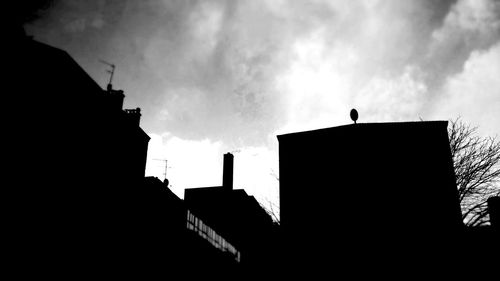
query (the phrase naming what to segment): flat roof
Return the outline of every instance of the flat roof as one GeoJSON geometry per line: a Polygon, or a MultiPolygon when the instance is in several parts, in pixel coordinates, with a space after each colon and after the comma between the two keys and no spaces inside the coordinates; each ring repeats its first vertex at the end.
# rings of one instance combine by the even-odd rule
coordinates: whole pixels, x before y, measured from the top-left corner
{"type": "Polygon", "coordinates": [[[390,128],[391,127],[397,128],[420,127],[438,127],[442,126],[447,127],[448,121],[438,120],[440,121],[420,121],[398,122],[391,122],[369,123],[362,123],[350,124],[342,125],[334,127],[323,128],[312,130],[296,132],[277,135],[278,140],[295,136],[318,135],[329,133],[333,131],[358,129],[363,130],[374,129],[378,127],[390,128]]]}

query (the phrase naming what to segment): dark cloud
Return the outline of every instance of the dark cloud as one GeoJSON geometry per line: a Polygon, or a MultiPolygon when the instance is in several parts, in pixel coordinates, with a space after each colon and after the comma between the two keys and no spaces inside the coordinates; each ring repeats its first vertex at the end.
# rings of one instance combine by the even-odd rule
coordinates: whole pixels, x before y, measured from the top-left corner
{"type": "Polygon", "coordinates": [[[40,0],[34,1],[20,0],[18,1],[10,1],[4,4],[4,10],[5,12],[3,16],[8,18],[12,23],[17,24],[21,24],[33,21],[39,18],[44,16],[46,10],[50,9],[56,4],[57,0],[40,0]]]}
{"type": "MultiPolygon", "coordinates": [[[[293,95],[276,85],[286,73],[290,73],[298,60],[297,48],[310,39],[321,47],[322,62],[342,75],[348,76],[349,87],[343,92],[339,88],[333,91],[340,99],[353,102],[363,100],[368,105],[372,101],[393,106],[404,100],[412,107],[408,116],[431,110],[434,97],[438,96],[447,78],[460,72],[472,52],[479,50],[486,50],[497,42],[499,37],[499,2],[485,0],[477,1],[400,1],[187,1],[150,0],[146,1],[70,1],[57,1],[46,15],[27,27],[37,39],[65,49],[77,59],[102,86],[107,79],[104,67],[97,62],[100,57],[118,65],[114,85],[127,91],[126,105],[144,108],[143,126],[148,132],[160,133],[167,131],[181,138],[194,140],[206,138],[223,141],[229,145],[263,145],[272,133],[289,122],[288,112],[296,109],[287,107],[293,95]],[[386,87],[408,91],[408,96],[396,96],[386,87]],[[387,94],[376,95],[369,90],[374,85],[387,94]]],[[[315,114],[328,114],[329,106],[314,104],[309,110],[315,114]]]]}
{"type": "Polygon", "coordinates": [[[432,30],[431,39],[428,48],[428,53],[422,63],[423,67],[429,68],[432,72],[441,76],[446,76],[459,72],[472,51],[477,50],[485,50],[498,42],[500,34],[500,3],[496,1],[462,1],[450,7],[446,16],[441,22],[441,25],[432,30]]]}

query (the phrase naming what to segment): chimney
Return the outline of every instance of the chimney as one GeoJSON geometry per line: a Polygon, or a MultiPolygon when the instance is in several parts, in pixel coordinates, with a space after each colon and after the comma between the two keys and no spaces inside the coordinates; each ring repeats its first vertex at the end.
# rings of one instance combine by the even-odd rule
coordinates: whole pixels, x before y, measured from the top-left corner
{"type": "Polygon", "coordinates": [[[108,83],[107,88],[107,98],[109,105],[112,109],[113,110],[122,110],[125,96],[123,90],[116,90],[112,89],[112,85],[108,83]]]}
{"type": "Polygon", "coordinates": [[[125,109],[124,111],[127,115],[127,116],[131,122],[137,126],[141,125],[140,124],[141,110],[140,108],[135,108],[137,109],[125,109]]]}
{"type": "Polygon", "coordinates": [[[225,155],[224,153],[223,164],[223,188],[230,190],[234,189],[233,188],[233,174],[234,156],[230,153],[226,153],[225,155]]]}

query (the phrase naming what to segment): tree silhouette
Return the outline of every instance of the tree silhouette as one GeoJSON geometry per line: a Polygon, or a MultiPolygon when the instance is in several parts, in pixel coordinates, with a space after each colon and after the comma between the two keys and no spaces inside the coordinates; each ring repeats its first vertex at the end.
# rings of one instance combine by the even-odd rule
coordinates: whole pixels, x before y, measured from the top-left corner
{"type": "Polygon", "coordinates": [[[267,206],[261,203],[260,204],[261,206],[268,214],[273,220],[274,223],[280,225],[280,207],[276,204],[266,199],[267,203],[267,206]]]}
{"type": "MultiPolygon", "coordinates": [[[[260,203],[261,207],[270,215],[273,220],[274,224],[280,225],[280,207],[279,205],[266,198],[264,200],[266,201],[267,205],[262,203],[260,203]]],[[[279,177],[273,169],[271,169],[271,171],[270,175],[274,178],[279,182],[279,177]]]]}
{"type": "Polygon", "coordinates": [[[460,203],[462,211],[462,218],[466,226],[479,226],[487,224],[489,221],[487,201],[489,197],[500,195],[500,143],[495,137],[481,137],[477,136],[477,127],[472,127],[459,119],[451,120],[450,125],[448,130],[450,142],[450,147],[453,160],[460,203]]]}

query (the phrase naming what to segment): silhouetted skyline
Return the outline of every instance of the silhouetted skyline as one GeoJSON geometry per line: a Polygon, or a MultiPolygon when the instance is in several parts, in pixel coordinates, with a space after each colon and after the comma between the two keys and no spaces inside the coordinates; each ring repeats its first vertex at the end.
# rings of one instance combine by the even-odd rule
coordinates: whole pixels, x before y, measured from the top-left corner
{"type": "MultiPolygon", "coordinates": [[[[394,268],[427,273],[445,260],[452,265],[439,268],[441,272],[456,271],[461,256],[498,254],[497,244],[493,243],[498,230],[498,197],[487,201],[492,213],[492,226],[465,228],[461,219],[446,121],[357,123],[356,109],[351,111],[352,124],[278,135],[280,200],[283,212],[281,224],[275,222],[256,197],[235,185],[234,168],[242,160],[236,151],[223,153],[222,174],[217,173],[219,186],[186,189],[184,201],[173,192],[169,180],[145,176],[150,137],[142,128],[141,121],[144,112],[140,107],[124,108],[127,92],[113,86],[110,79],[106,87],[99,86],[66,51],[34,40],[16,27],[7,33],[8,50],[7,69],[24,75],[8,76],[6,82],[17,87],[9,97],[5,113],[18,119],[7,122],[6,149],[6,211],[5,233],[7,264],[22,268],[19,272],[25,274],[110,274],[118,276],[150,272],[166,277],[180,274],[173,271],[182,269],[186,277],[256,277],[263,273],[272,278],[290,273],[311,273],[321,275],[331,271],[339,274],[351,272],[353,267],[378,270],[382,274],[392,273],[394,268]],[[470,239],[481,240],[486,247],[458,247],[457,242],[470,239]],[[28,178],[23,168],[28,159],[35,163],[28,178]]],[[[483,265],[495,259],[484,258],[471,261],[483,265]]],[[[201,172],[193,167],[186,171],[196,178],[201,172]]],[[[194,152],[198,157],[204,153],[202,149],[194,152]]]]}
{"type": "Polygon", "coordinates": [[[263,202],[267,199],[277,202],[278,183],[273,176],[278,168],[276,134],[350,124],[349,109],[356,108],[359,113],[358,123],[393,121],[448,120],[460,116],[467,122],[477,126],[484,135],[500,134],[499,98],[500,52],[499,2],[494,0],[424,1],[211,1],[57,1],[37,19],[26,25],[28,34],[41,41],[66,50],[103,89],[110,78],[101,59],[117,65],[113,85],[126,91],[125,108],[141,107],[143,114],[141,124],[151,138],[148,174],[162,178],[163,163],[151,159],[168,159],[170,182],[175,193],[182,197],[184,188],[218,184],[222,171],[221,155],[231,150],[240,159],[235,166],[234,183],[263,202]],[[197,171],[197,177],[189,176],[191,168],[197,171]]]}

